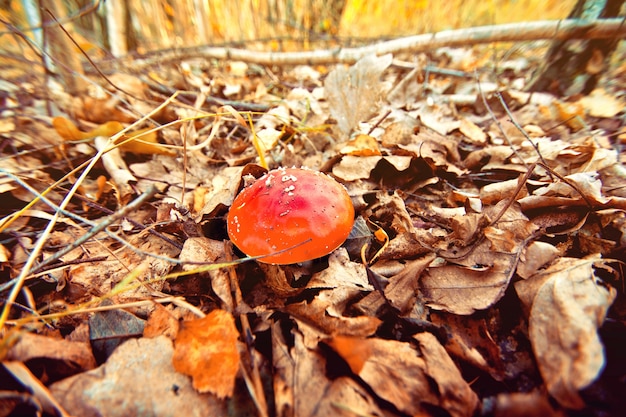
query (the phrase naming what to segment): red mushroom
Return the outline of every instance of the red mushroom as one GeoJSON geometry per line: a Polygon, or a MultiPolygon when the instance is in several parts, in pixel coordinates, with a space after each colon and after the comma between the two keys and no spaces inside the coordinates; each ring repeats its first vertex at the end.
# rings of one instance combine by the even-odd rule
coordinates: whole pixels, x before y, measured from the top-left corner
{"type": "Polygon", "coordinates": [[[274,264],[289,264],[307,261],[323,256],[333,251],[345,241],[351,231],[354,221],[354,207],[345,188],[329,176],[313,170],[293,168],[279,168],[269,172],[245,189],[235,198],[227,217],[228,234],[233,243],[248,256],[265,256],[258,261],[274,264]]]}

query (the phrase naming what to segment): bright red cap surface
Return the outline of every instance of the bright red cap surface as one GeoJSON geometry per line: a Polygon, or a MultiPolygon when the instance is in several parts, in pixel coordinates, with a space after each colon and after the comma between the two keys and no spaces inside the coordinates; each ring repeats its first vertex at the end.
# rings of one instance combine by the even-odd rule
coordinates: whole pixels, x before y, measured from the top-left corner
{"type": "Polygon", "coordinates": [[[233,243],[248,256],[270,255],[259,259],[262,263],[287,264],[307,261],[323,256],[333,251],[345,241],[351,231],[354,220],[354,208],[346,189],[332,178],[318,171],[294,168],[280,168],[269,172],[245,189],[235,198],[227,217],[228,234],[233,243]]]}

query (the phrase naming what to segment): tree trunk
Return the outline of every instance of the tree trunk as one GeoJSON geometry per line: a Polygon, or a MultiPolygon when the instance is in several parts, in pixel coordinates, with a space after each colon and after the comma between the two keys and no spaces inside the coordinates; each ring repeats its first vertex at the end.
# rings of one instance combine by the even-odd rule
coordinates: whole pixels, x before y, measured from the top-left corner
{"type": "MultiPolygon", "coordinates": [[[[610,56],[615,49],[620,39],[616,37],[611,39],[571,40],[553,42],[544,59],[544,63],[538,74],[528,87],[528,91],[545,91],[560,95],[570,96],[578,93],[587,94],[595,88],[610,59],[610,56]]],[[[592,20],[619,16],[624,0],[578,0],[568,18],[573,19],[592,20]]]]}

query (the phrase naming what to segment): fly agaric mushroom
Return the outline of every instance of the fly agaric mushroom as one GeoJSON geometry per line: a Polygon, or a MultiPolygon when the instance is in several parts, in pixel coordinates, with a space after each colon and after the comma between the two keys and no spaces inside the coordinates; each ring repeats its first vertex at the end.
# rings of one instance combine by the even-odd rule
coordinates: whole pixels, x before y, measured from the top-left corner
{"type": "Polygon", "coordinates": [[[313,170],[293,168],[279,168],[269,172],[244,189],[234,200],[227,217],[227,228],[230,239],[242,252],[249,256],[264,256],[258,261],[274,264],[289,264],[307,261],[326,255],[340,246],[348,237],[354,222],[354,207],[345,188],[329,176],[313,170]]]}

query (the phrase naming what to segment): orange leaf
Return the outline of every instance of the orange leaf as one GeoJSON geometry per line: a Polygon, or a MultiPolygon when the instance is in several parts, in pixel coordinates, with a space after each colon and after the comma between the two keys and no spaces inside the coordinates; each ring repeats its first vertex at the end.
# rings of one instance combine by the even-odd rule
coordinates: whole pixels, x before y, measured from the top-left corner
{"type": "Polygon", "coordinates": [[[179,372],[192,377],[193,387],[201,393],[210,392],[221,398],[233,395],[235,380],[239,367],[239,354],[237,348],[238,333],[233,318],[228,312],[221,310],[214,310],[204,318],[183,322],[181,329],[175,341],[175,349],[173,359],[174,368],[179,372]]]}
{"type": "Polygon", "coordinates": [[[71,121],[63,117],[60,116],[53,118],[52,123],[53,126],[57,132],[64,140],[69,141],[77,141],[82,140],[86,138],[86,134],[78,129],[71,121]]]}
{"type": "Polygon", "coordinates": [[[123,125],[119,122],[115,121],[111,121],[98,126],[92,130],[87,132],[84,132],[78,129],[74,123],[63,117],[59,116],[54,118],[52,122],[53,126],[57,132],[64,140],[73,141],[88,139],[98,136],[111,136],[123,129],[123,125]]]}
{"type": "Polygon", "coordinates": [[[346,145],[341,149],[341,153],[345,155],[364,156],[377,156],[381,155],[376,139],[371,136],[363,134],[359,134],[356,138],[346,143],[346,145]]]}
{"type": "Polygon", "coordinates": [[[366,362],[372,354],[372,349],[366,339],[357,337],[340,336],[336,336],[326,341],[327,344],[344,359],[354,373],[358,375],[366,362]]]}

